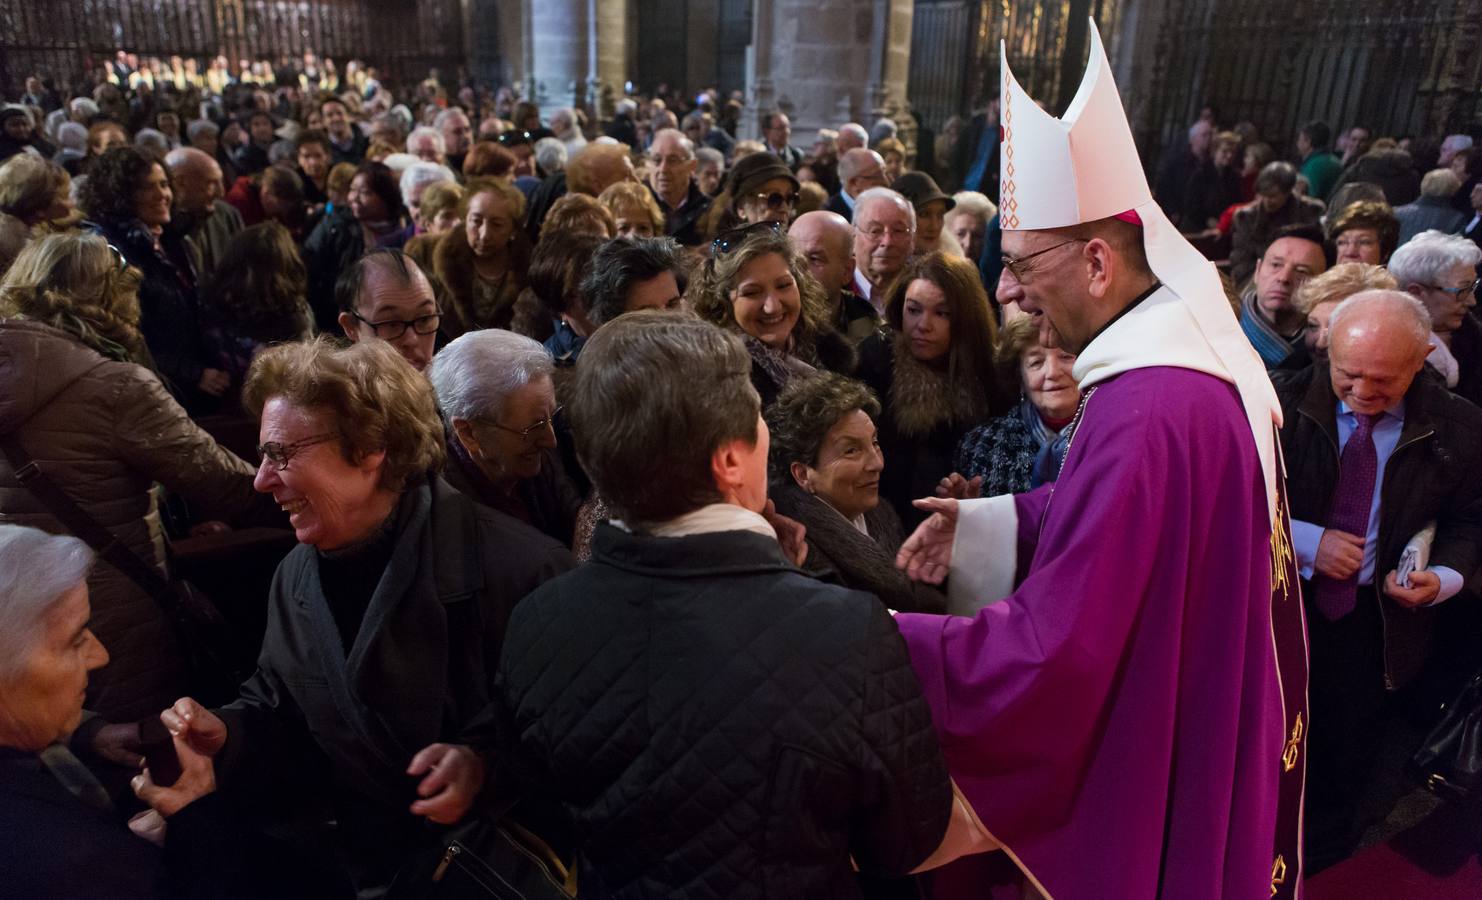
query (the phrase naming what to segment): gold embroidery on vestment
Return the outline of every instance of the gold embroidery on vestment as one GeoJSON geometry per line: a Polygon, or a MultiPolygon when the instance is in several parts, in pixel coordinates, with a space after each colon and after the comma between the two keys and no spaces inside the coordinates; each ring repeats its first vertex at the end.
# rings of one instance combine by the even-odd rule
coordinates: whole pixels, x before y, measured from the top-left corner
{"type": "Polygon", "coordinates": [[[1283,772],[1291,772],[1295,767],[1298,760],[1304,728],[1302,714],[1299,712],[1294,723],[1290,739],[1283,753],[1283,772]]]}
{"type": "Polygon", "coordinates": [[[1280,586],[1284,601],[1289,598],[1290,586],[1288,567],[1294,562],[1294,553],[1284,511],[1281,507],[1283,499],[1279,497],[1277,515],[1271,536],[1272,576],[1272,595],[1280,586]]]}
{"type": "Polygon", "coordinates": [[[1278,886],[1285,883],[1287,870],[1286,864],[1284,860],[1284,856],[1279,855],[1274,862],[1272,873],[1271,896],[1276,896],[1278,892],[1278,886]]]}

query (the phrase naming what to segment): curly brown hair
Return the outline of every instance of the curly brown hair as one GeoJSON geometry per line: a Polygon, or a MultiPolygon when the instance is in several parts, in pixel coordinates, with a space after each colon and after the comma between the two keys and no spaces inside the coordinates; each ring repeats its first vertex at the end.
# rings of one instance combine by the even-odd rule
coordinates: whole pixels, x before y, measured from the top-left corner
{"type": "Polygon", "coordinates": [[[845,415],[861,409],[873,420],[878,419],[882,409],[874,393],[862,383],[832,372],[821,371],[814,374],[792,379],[764,415],[770,434],[770,445],[768,466],[770,483],[776,488],[792,484],[791,467],[795,461],[815,467],[825,436],[845,415]]]}
{"type": "Polygon", "coordinates": [[[17,316],[38,321],[67,332],[105,355],[116,355],[115,347],[121,347],[133,361],[147,360],[139,328],[140,310],[137,293],[142,277],[137,268],[121,266],[122,260],[101,236],[76,232],[63,232],[44,236],[27,244],[0,281],[0,316],[17,316]]]}
{"type": "Polygon", "coordinates": [[[268,400],[278,396],[300,408],[326,410],[334,421],[345,460],[355,466],[372,453],[385,451],[379,486],[400,494],[413,480],[442,469],[446,459],[444,433],[431,383],[386,342],[377,340],[361,341],[344,348],[322,336],[312,341],[274,345],[254,359],[243,389],[243,405],[259,419],[268,400]]]}
{"type": "Polygon", "coordinates": [[[690,302],[695,313],[711,323],[735,332],[742,330],[734,317],[732,294],[743,268],[752,261],[767,254],[777,254],[784,259],[798,287],[801,299],[800,315],[792,333],[794,353],[812,363],[813,348],[819,336],[829,329],[829,305],[824,290],[813,278],[802,255],[797,251],[788,236],[779,229],[760,227],[750,231],[730,252],[714,255],[701,267],[699,277],[691,286],[690,302]]]}
{"type": "Polygon", "coordinates": [[[568,193],[555,202],[542,222],[539,235],[543,239],[564,239],[568,233],[578,230],[588,232],[599,227],[605,230],[605,238],[610,239],[616,235],[616,223],[611,213],[594,196],[578,193],[568,193]]]}
{"type": "Polygon", "coordinates": [[[143,185],[153,167],[159,166],[168,181],[169,173],[163,165],[132,147],[115,147],[96,159],[88,171],[88,176],[78,188],[80,206],[89,217],[102,223],[127,222],[137,218],[134,199],[136,191],[143,185]]]}

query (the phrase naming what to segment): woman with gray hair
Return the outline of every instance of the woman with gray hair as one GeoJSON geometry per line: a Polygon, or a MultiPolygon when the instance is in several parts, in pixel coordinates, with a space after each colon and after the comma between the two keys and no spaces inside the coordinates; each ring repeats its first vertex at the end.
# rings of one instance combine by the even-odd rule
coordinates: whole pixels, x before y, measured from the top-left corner
{"type": "Polygon", "coordinates": [[[0,869],[5,897],[90,898],[222,897],[253,896],[263,885],[248,886],[245,869],[228,834],[231,824],[215,795],[215,779],[211,760],[178,743],[175,748],[182,772],[169,787],[157,786],[148,770],[133,779],[134,790],[160,814],[130,823],[136,834],[120,825],[115,806],[100,781],[71,748],[88,758],[87,735],[78,729],[85,719],[83,700],[90,673],[108,664],[109,654],[91,630],[88,579],[95,555],[80,539],[7,523],[0,526],[0,834],[0,869]],[[158,825],[160,816],[167,820],[168,849],[164,852],[147,838],[146,827],[158,825]]]}
{"type": "Polygon", "coordinates": [[[500,668],[501,764],[525,776],[532,793],[558,798],[574,820],[581,891],[592,896],[860,897],[855,871],[902,875],[925,862],[942,840],[953,806],[951,784],[903,642],[883,604],[868,594],[818,582],[795,568],[798,547],[785,548],[766,513],[768,434],[747,353],[738,336],[687,316],[643,310],[620,317],[594,333],[578,363],[572,413],[579,453],[617,518],[598,527],[591,562],[533,591],[514,611],[500,668]]]}
{"type": "Polygon", "coordinates": [[[487,329],[467,333],[452,342],[436,355],[428,371],[445,424],[449,464],[444,474],[449,484],[471,498],[529,524],[570,547],[582,498],[568,477],[558,456],[555,417],[559,412],[553,380],[554,366],[549,352],[535,340],[506,330],[487,329]]]}
{"type": "Polygon", "coordinates": [[[1387,266],[1400,288],[1420,300],[1430,314],[1435,335],[1450,352],[1456,363],[1457,380],[1451,391],[1475,403],[1482,403],[1482,326],[1474,312],[1478,299],[1478,268],[1482,261],[1482,249],[1465,237],[1429,230],[1419,234],[1392,254],[1387,266]]]}

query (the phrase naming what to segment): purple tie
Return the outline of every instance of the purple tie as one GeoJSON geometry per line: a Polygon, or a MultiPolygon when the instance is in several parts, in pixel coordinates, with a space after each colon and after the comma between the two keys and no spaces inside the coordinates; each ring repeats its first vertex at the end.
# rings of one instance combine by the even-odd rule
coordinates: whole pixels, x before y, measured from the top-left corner
{"type": "MultiPolygon", "coordinates": [[[[1326,527],[1367,538],[1369,520],[1378,467],[1377,453],[1373,439],[1373,428],[1378,416],[1355,413],[1357,425],[1342,451],[1339,477],[1326,527]]],[[[1358,584],[1358,572],[1352,578],[1338,580],[1319,575],[1314,578],[1315,600],[1319,611],[1330,621],[1336,621],[1354,611],[1358,584]]]]}

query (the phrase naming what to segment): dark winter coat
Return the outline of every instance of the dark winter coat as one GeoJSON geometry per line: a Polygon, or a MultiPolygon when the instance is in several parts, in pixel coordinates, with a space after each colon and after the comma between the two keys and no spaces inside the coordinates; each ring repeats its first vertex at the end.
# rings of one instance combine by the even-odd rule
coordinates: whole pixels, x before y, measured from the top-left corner
{"type": "Polygon", "coordinates": [[[256,793],[282,781],[284,764],[318,772],[335,810],[345,863],[360,889],[389,884],[397,869],[436,835],[408,812],[417,782],[404,773],[413,755],[433,742],[465,743],[484,755],[493,749],[493,728],[488,713],[506,627],[515,604],[543,582],[575,564],[565,547],[509,517],[472,501],[435,476],[409,486],[396,512],[389,560],[359,624],[353,644],[347,648],[320,579],[322,561],[315,548],[301,544],[279,565],[269,597],[268,622],[257,673],[243,685],[239,699],[218,712],[228,725],[229,738],[216,764],[223,789],[256,793]]]}
{"type": "Polygon", "coordinates": [[[337,209],[320,220],[304,243],[303,255],[308,277],[308,300],[314,315],[317,329],[322,333],[337,334],[340,330],[338,323],[339,308],[335,300],[334,289],[338,276],[366,251],[363,230],[348,208],[337,209]]]}
{"type": "MultiPolygon", "coordinates": [[[[1397,565],[1406,543],[1432,519],[1438,523],[1429,563],[1454,569],[1465,579],[1467,588],[1450,603],[1475,602],[1482,556],[1482,483],[1476,476],[1482,469],[1482,410],[1448,392],[1441,381],[1424,373],[1416,377],[1405,397],[1405,418],[1397,447],[1385,467],[1381,492],[1375,579],[1383,619],[1386,686],[1394,691],[1412,680],[1429,654],[1437,609],[1406,610],[1383,594],[1382,578],[1397,565]]],[[[1291,518],[1322,525],[1327,519],[1338,483],[1340,454],[1336,418],[1336,401],[1327,370],[1315,366],[1277,385],[1285,421],[1281,431],[1291,518]]]]}
{"type": "Polygon", "coordinates": [[[576,822],[581,895],[593,898],[859,898],[851,857],[866,872],[907,873],[941,843],[951,803],[950,783],[906,648],[884,607],[872,597],[813,580],[786,562],[775,539],[734,530],[676,538],[637,537],[606,524],[597,527],[592,562],[536,591],[514,611],[499,685],[512,746],[505,758],[518,761],[533,784],[559,798],[576,822]]]}

